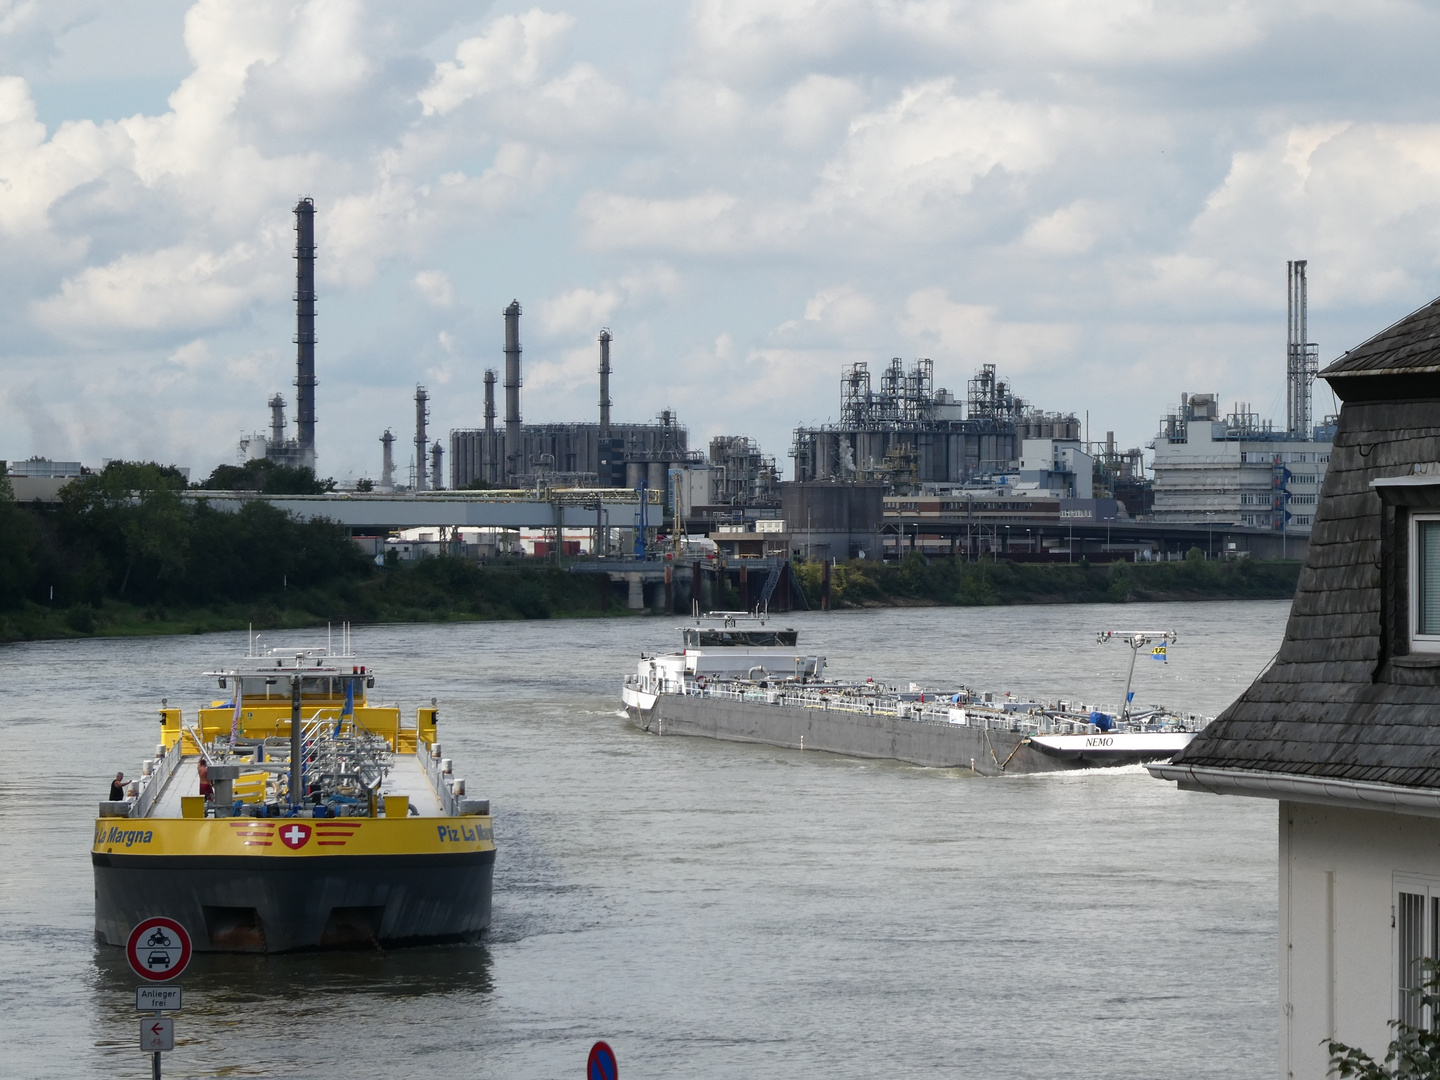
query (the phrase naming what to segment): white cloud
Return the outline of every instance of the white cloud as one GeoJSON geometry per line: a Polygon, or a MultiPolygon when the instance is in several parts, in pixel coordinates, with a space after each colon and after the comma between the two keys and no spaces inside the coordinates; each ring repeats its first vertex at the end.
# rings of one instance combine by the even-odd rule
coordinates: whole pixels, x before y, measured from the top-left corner
{"type": "Polygon", "coordinates": [[[455,294],[453,285],[448,275],[442,270],[424,270],[416,274],[413,282],[417,291],[426,302],[437,308],[448,308],[454,304],[455,294]]]}
{"type": "Polygon", "coordinates": [[[406,430],[414,382],[433,381],[436,429],[478,423],[479,371],[499,359],[500,307],[517,295],[527,307],[527,418],[591,415],[598,327],[610,323],[617,343],[616,398],[638,417],[671,403],[694,432],[745,429],[780,453],[794,423],[833,416],[835,374],[853,360],[928,353],[948,386],[990,361],[1045,407],[1110,410],[1122,441],[1137,442],[1188,379],[1263,407],[1282,378],[1265,357],[1283,338],[1284,260],[1310,259],[1311,321],[1325,354],[1342,349],[1440,290],[1440,129],[1425,111],[1440,82],[1427,53],[1440,17],[1416,4],[1232,0],[1211,7],[1135,0],[695,0],[688,7],[652,0],[608,10],[561,1],[501,16],[455,0],[194,0],[183,20],[188,72],[175,78],[167,104],[117,120],[67,119],[45,72],[63,35],[94,17],[125,51],[126,5],[0,3],[0,229],[9,257],[0,268],[0,432],[14,433],[0,456],[24,457],[30,415],[45,415],[70,454],[198,453],[197,471],[230,453],[193,433],[264,426],[264,397],[290,382],[291,207],[302,192],[317,199],[321,293],[322,459],[371,461],[382,429],[406,430]],[[135,432],[161,383],[167,415],[135,432]]]}
{"type": "Polygon", "coordinates": [[[1074,350],[1078,336],[1075,326],[1002,320],[994,307],[952,301],[943,288],[931,287],[916,291],[906,298],[900,325],[904,334],[927,351],[957,359],[961,365],[976,367],[983,363],[994,363],[1008,372],[1025,373],[1043,369],[1062,360],[1074,350]]]}
{"type": "Polygon", "coordinates": [[[520,16],[508,15],[495,20],[484,34],[465,39],[456,47],[455,60],[438,64],[433,79],[419,96],[426,115],[447,114],[470,100],[503,89],[534,86],[561,51],[574,24],[572,16],[532,9],[520,16]]]}

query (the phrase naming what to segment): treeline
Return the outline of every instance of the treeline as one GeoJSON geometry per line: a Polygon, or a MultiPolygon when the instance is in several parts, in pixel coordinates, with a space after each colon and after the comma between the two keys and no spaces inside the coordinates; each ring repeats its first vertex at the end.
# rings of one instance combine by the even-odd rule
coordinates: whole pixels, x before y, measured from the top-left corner
{"type": "MultiPolygon", "coordinates": [[[[457,618],[538,618],[603,610],[608,598],[595,581],[543,567],[483,568],[456,558],[380,567],[351,540],[346,528],[321,519],[302,522],[264,502],[248,503],[237,512],[222,511],[180,493],[187,486],[179,471],[155,464],[116,463],[65,486],[56,505],[17,505],[7,483],[0,483],[0,640],[100,633],[129,633],[311,625],[328,621],[412,621],[457,618]]],[[[300,486],[293,476],[282,480],[290,487],[300,486]]]]}
{"type": "MultiPolygon", "coordinates": [[[[871,560],[851,560],[831,567],[830,595],[832,608],[920,604],[972,606],[1033,603],[1119,603],[1137,601],[1290,598],[1294,593],[1301,565],[1299,561],[1207,560],[1194,548],[1183,561],[1091,564],[1084,560],[1071,564],[923,558],[914,552],[899,563],[881,563],[871,560]]],[[[819,607],[824,566],[817,560],[796,565],[796,576],[812,608],[819,607]]]]}

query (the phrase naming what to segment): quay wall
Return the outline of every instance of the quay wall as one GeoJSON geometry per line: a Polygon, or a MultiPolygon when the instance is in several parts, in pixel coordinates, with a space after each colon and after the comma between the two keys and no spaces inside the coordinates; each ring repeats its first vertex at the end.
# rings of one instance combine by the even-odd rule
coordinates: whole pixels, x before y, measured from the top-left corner
{"type": "Polygon", "coordinates": [[[961,725],[923,723],[889,716],[786,705],[772,705],[708,697],[661,695],[653,709],[634,718],[641,730],[663,735],[692,735],[731,741],[769,744],[791,749],[820,750],[856,757],[895,760],[926,767],[967,769],[986,776],[1007,775],[1071,768],[1069,764],[1040,753],[1028,745],[1018,748],[1023,734],[961,725]]]}

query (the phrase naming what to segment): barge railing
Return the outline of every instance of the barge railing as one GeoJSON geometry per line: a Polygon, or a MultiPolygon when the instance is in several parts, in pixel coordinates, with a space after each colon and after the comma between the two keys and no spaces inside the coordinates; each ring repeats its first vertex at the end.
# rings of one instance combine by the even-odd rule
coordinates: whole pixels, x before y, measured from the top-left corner
{"type": "MultiPolygon", "coordinates": [[[[1059,715],[1042,707],[1024,711],[1004,709],[991,702],[953,702],[939,693],[933,701],[916,701],[894,691],[878,690],[872,693],[828,693],[817,687],[797,683],[753,684],[719,679],[702,686],[693,681],[662,678],[643,680],[636,676],[626,678],[627,686],[645,693],[666,694],[888,717],[938,726],[962,726],[1030,735],[1093,734],[1099,729],[1086,717],[1059,715]]],[[[1146,724],[1143,718],[1113,719],[1112,733],[1122,733],[1168,730],[1196,731],[1205,726],[1211,718],[1192,714],[1180,718],[1166,714],[1164,724],[1146,724]]]]}

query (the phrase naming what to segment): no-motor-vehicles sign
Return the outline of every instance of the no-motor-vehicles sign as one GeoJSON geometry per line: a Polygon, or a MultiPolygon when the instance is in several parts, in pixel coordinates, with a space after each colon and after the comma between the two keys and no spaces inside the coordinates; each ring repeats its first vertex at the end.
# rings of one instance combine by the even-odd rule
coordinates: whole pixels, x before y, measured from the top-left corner
{"type": "Polygon", "coordinates": [[[192,953],[191,939],[182,925],[168,917],[151,917],[140,922],[131,933],[126,948],[127,959],[135,972],[141,977],[152,982],[162,982],[178,977],[189,963],[192,953]]]}

